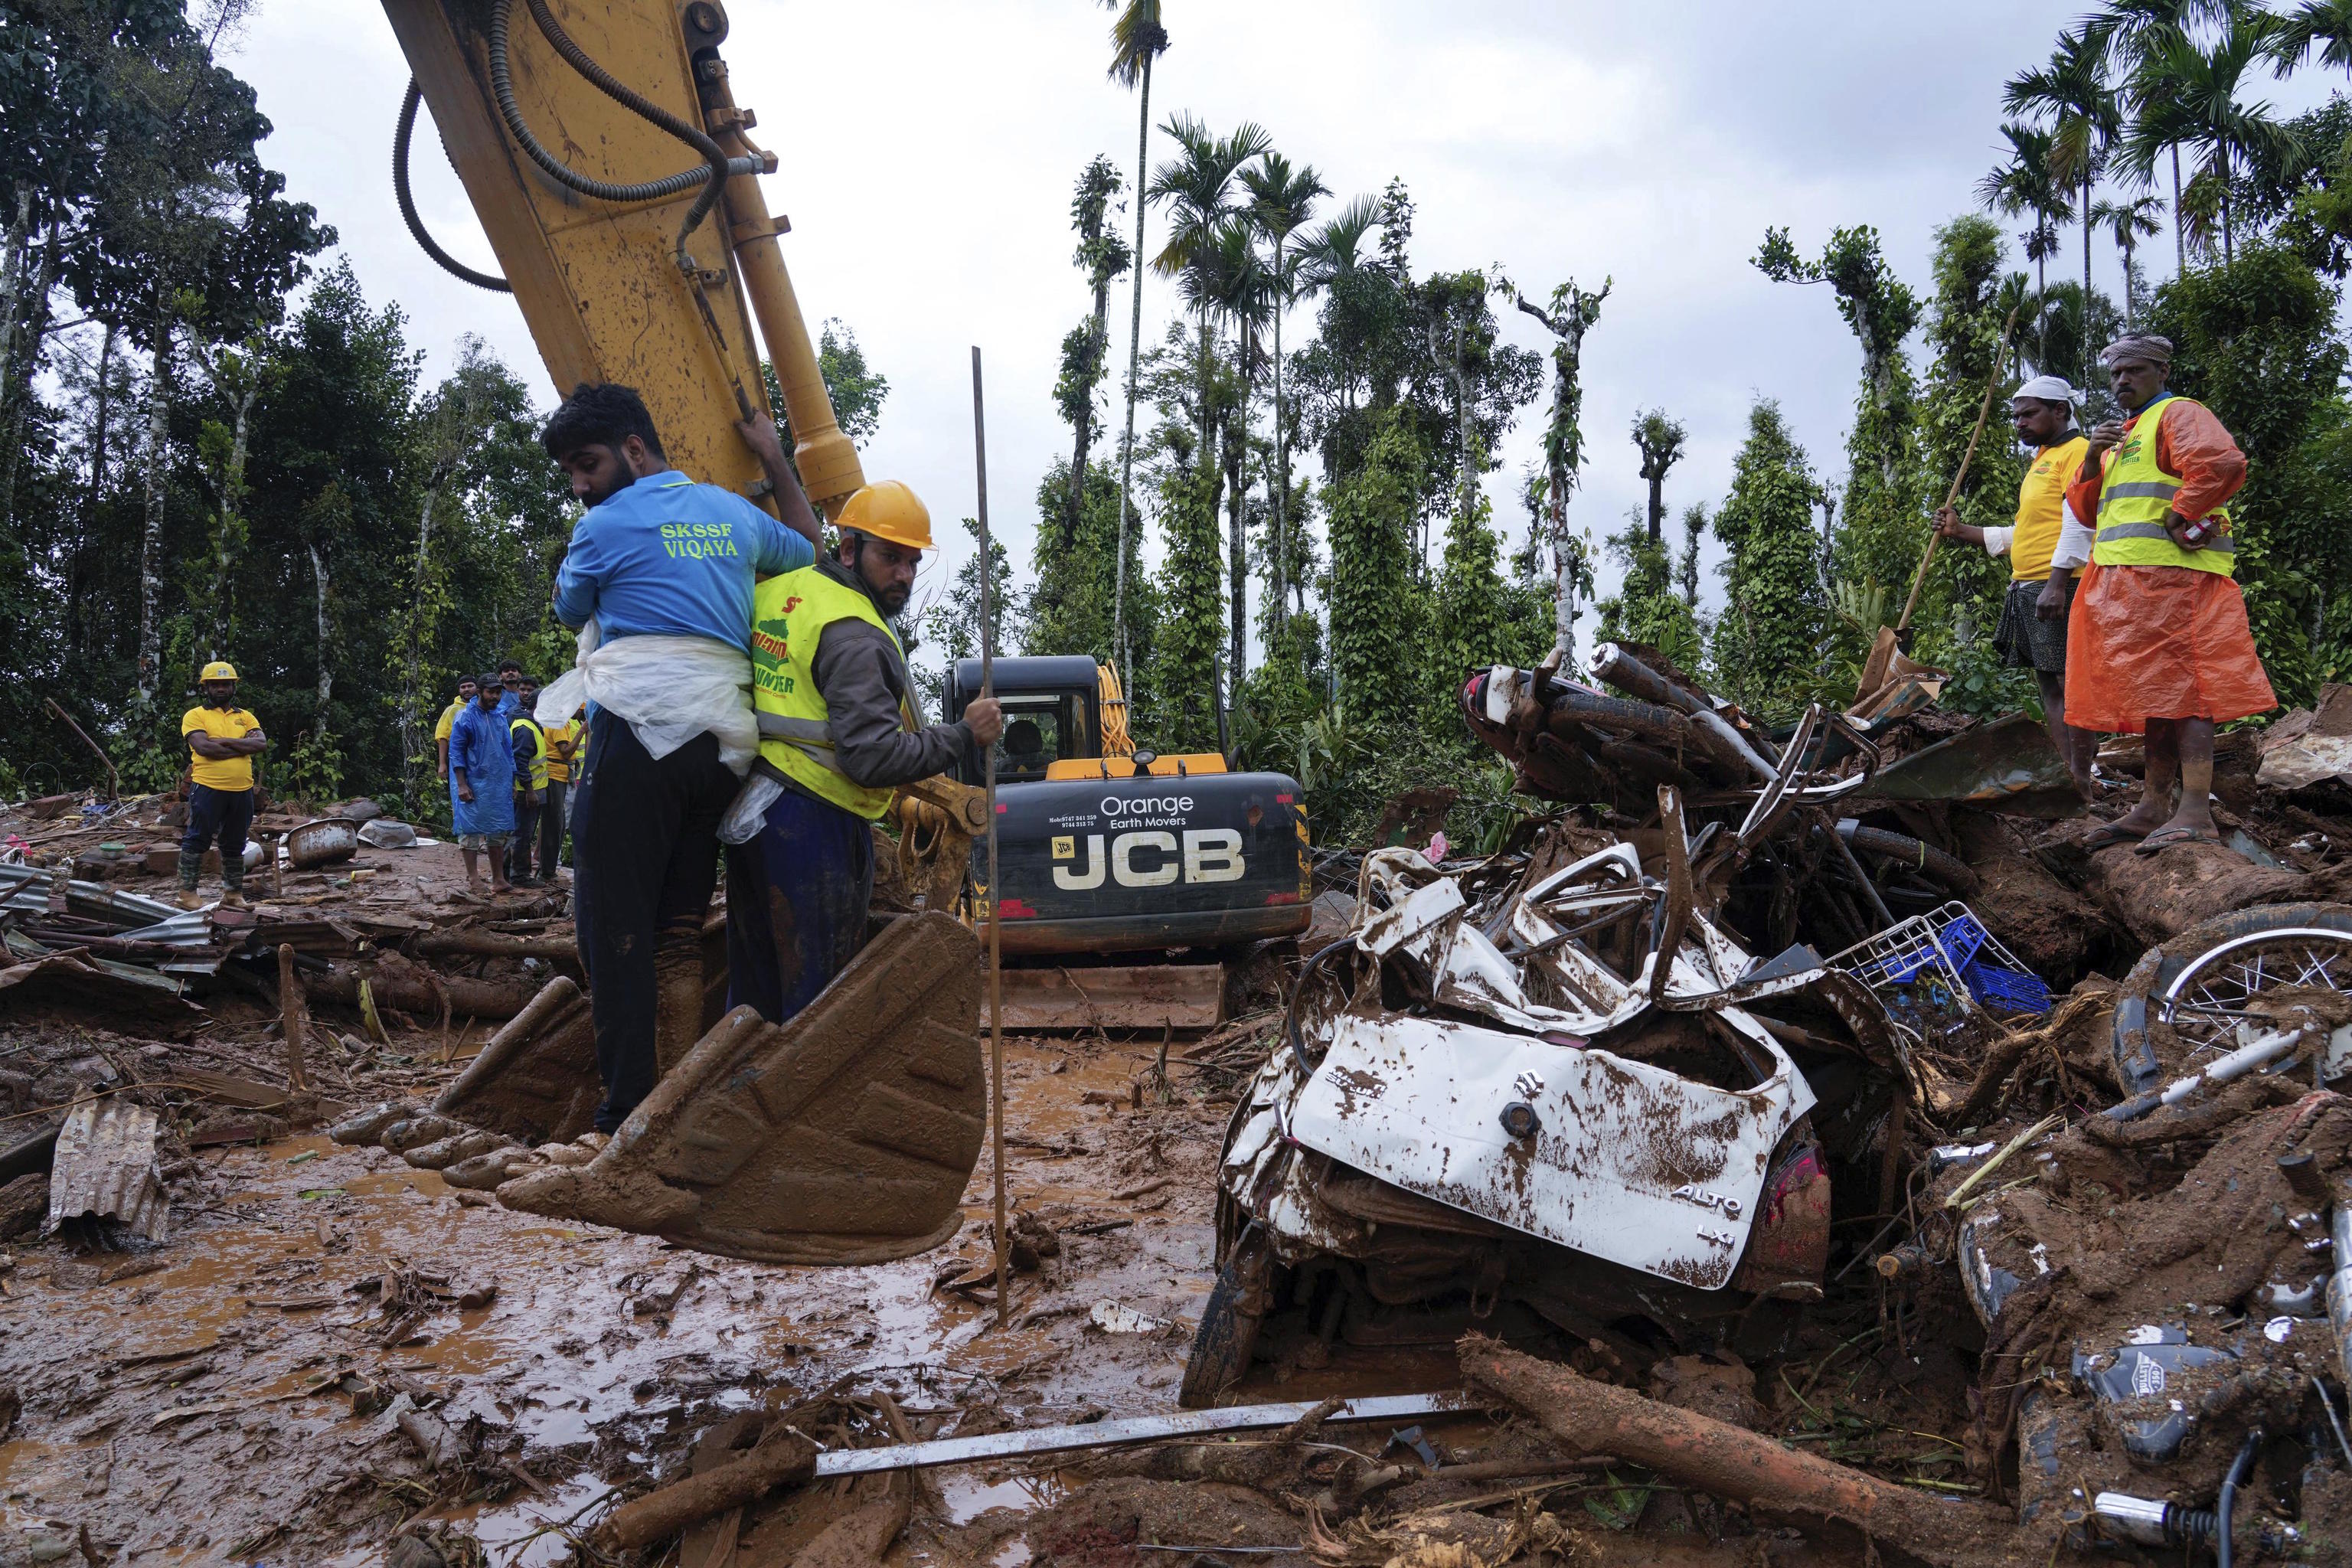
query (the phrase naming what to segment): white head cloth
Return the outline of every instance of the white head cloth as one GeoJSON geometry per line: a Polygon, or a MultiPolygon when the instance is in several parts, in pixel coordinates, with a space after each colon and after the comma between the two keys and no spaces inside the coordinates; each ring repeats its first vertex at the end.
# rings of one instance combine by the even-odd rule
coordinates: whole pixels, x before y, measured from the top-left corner
{"type": "Polygon", "coordinates": [[[2035,377],[2021,385],[2013,395],[2019,397],[2029,397],[2049,402],[2078,403],[2082,395],[2063,377],[2045,374],[2035,377]]]}

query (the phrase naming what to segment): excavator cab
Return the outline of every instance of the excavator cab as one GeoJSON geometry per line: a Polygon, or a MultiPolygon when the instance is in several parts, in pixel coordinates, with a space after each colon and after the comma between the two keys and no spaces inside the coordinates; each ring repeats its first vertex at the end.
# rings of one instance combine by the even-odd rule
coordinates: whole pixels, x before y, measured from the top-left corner
{"type": "MultiPolygon", "coordinates": [[[[1097,760],[1102,756],[1101,688],[1103,672],[1089,657],[1078,656],[1000,658],[993,662],[994,693],[1003,710],[1004,732],[995,746],[999,785],[1045,781],[1058,763],[1097,760]]],[[[959,659],[948,675],[942,717],[951,723],[981,692],[980,660],[959,659]]],[[[982,765],[973,757],[957,770],[960,782],[977,787],[984,783],[982,765]]]]}

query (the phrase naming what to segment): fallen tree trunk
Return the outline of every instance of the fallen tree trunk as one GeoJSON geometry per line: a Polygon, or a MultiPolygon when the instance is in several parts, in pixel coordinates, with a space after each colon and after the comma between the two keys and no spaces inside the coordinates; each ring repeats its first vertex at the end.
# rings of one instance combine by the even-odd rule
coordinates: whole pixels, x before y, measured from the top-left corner
{"type": "Polygon", "coordinates": [[[597,1530],[598,1542],[608,1549],[636,1549],[666,1539],[710,1516],[751,1502],[776,1486],[804,1484],[814,1477],[815,1446],[795,1434],[786,1434],[756,1448],[742,1458],[673,1482],[615,1510],[597,1530]]]}
{"type": "Polygon", "coordinates": [[[1631,1391],[1584,1378],[1562,1365],[1539,1361],[1480,1336],[1470,1336],[1459,1347],[1460,1363],[1472,1384],[1497,1394],[1539,1422],[1549,1434],[1577,1453],[1606,1453],[1723,1499],[1769,1510],[1843,1521],[1877,1541],[1891,1542],[1929,1563],[1956,1565],[1999,1561],[1999,1548],[2010,1541],[2013,1522],[2004,1511],[1976,1502],[1940,1500],[1799,1451],[1728,1423],[1656,1402],[1631,1391]]]}
{"type": "MultiPolygon", "coordinates": [[[[313,977],[306,985],[312,1000],[351,1006],[359,1005],[361,979],[366,978],[375,1006],[438,1018],[443,1004],[432,986],[406,974],[392,974],[380,968],[372,973],[338,965],[329,974],[313,977]]],[[[505,1020],[522,1011],[539,989],[536,984],[442,977],[438,987],[446,994],[452,1016],[505,1020]]]]}
{"type": "Polygon", "coordinates": [[[579,964],[579,952],[576,943],[569,938],[514,935],[501,932],[468,929],[425,932],[415,937],[412,950],[420,956],[462,955],[472,956],[534,957],[546,962],[579,964]]]}

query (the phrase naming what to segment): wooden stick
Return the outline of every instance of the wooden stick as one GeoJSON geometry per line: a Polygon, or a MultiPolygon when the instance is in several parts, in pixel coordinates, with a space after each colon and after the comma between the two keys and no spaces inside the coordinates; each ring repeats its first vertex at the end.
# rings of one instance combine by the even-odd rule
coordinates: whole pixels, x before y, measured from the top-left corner
{"type": "MultiPolygon", "coordinates": [[[[1948,492],[1945,508],[1953,506],[1964,483],[1979,440],[1988,421],[1993,394],[2002,377],[2007,348],[2021,305],[2013,307],[2007,319],[1972,435],[1961,462],[1948,492]]],[[[1927,575],[1942,534],[1933,531],[1916,574],[1895,630],[1898,636],[1908,628],[1927,575]]]]}
{"type": "Polygon", "coordinates": [[[305,1051],[302,990],[295,966],[295,951],[291,944],[282,943],[278,948],[278,983],[284,1045],[289,1085],[295,1092],[305,1092],[308,1088],[304,1068],[305,1051]]]}
{"type": "MultiPolygon", "coordinates": [[[[993,745],[983,748],[984,781],[987,797],[988,939],[991,1088],[997,1321],[1000,1327],[1010,1323],[1010,1258],[1006,1193],[999,866],[996,752],[993,745]]],[[[973,344],[971,351],[976,468],[982,699],[992,699],[993,655],[991,539],[987,498],[981,348],[973,344]]]]}
{"type": "Polygon", "coordinates": [[[45,698],[44,701],[48,710],[69,728],[98,758],[106,771],[109,782],[106,798],[114,800],[120,793],[119,774],[110,757],[82,729],[75,720],[52,699],[45,698]]]}

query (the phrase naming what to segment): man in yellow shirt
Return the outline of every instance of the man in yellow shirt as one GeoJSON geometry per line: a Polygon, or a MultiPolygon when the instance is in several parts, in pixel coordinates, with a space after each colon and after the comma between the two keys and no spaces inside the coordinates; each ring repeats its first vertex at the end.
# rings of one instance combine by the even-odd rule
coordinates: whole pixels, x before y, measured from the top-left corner
{"type": "Polygon", "coordinates": [[[478,689],[475,677],[466,676],[459,682],[457,698],[443,710],[437,721],[435,732],[437,759],[437,776],[445,784],[448,776],[448,748],[450,736],[457,716],[466,708],[474,703],[478,689]]]}
{"type": "Polygon", "coordinates": [[[545,799],[539,827],[538,869],[543,880],[553,882],[568,821],[567,800],[573,759],[581,734],[583,708],[562,723],[542,727],[547,745],[545,799]]]}
{"type": "Polygon", "coordinates": [[[2074,425],[2075,390],[2062,378],[2044,374],[2024,384],[2011,401],[2017,439],[2035,449],[2021,486],[2013,527],[1981,528],[1960,521],[1956,509],[1946,507],[1937,513],[1937,531],[1946,538],[1980,544],[1992,555],[2009,554],[2013,575],[1992,641],[2006,667],[2032,668],[2041,692],[2046,722],[2053,742],[2086,799],[2092,792],[2091,768],[2098,736],[2065,722],[2064,667],[2073,573],[2091,559],[2092,531],[2067,510],[2063,496],[2087,454],[2088,441],[2074,425]]]}
{"type": "Polygon", "coordinates": [[[186,910],[203,907],[197,890],[204,854],[216,839],[222,861],[221,907],[246,908],[241,893],[246,839],[253,814],[253,757],[265,750],[268,742],[256,717],[235,705],[238,675],[230,664],[217,660],[205,666],[198,683],[205,701],[184,713],[182,731],[191,749],[191,785],[186,805],[186,823],[179,856],[180,906],[186,910]]]}

